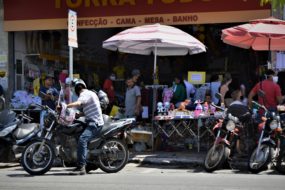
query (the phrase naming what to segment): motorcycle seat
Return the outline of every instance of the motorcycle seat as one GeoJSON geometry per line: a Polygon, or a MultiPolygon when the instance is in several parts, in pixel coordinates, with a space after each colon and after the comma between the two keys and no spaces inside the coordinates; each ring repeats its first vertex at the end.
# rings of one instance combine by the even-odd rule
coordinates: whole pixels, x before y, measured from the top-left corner
{"type": "Polygon", "coordinates": [[[100,133],[100,135],[105,133],[107,131],[113,128],[115,125],[114,126],[111,122],[107,122],[105,123],[104,124],[104,125],[100,133]]]}

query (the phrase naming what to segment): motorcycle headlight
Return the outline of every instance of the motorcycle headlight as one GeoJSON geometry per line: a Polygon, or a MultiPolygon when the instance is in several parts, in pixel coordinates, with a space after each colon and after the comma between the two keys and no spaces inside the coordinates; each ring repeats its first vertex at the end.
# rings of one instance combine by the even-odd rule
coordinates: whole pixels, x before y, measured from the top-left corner
{"type": "Polygon", "coordinates": [[[226,125],[226,129],[229,131],[233,131],[235,128],[235,123],[231,120],[229,120],[226,125]]]}
{"type": "Polygon", "coordinates": [[[273,120],[270,122],[270,126],[271,130],[275,130],[278,126],[278,124],[277,120],[273,120]]]}

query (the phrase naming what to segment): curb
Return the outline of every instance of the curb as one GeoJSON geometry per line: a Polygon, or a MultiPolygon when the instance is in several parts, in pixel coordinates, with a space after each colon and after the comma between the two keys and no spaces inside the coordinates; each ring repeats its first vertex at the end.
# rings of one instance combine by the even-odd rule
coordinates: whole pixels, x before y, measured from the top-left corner
{"type": "Polygon", "coordinates": [[[8,168],[20,166],[20,164],[18,163],[0,163],[0,169],[8,168]]]}
{"type": "MultiPolygon", "coordinates": [[[[204,161],[205,154],[201,153],[197,154],[191,154],[171,153],[156,153],[152,154],[152,153],[149,154],[145,153],[139,154],[135,153],[131,153],[129,158],[128,163],[134,163],[144,165],[157,165],[178,166],[186,166],[184,165],[193,166],[199,166],[203,165],[204,161]]],[[[20,163],[16,162],[14,163],[0,163],[0,169],[15,167],[20,166],[20,163]]],[[[52,166],[56,168],[56,165],[52,166]]]]}

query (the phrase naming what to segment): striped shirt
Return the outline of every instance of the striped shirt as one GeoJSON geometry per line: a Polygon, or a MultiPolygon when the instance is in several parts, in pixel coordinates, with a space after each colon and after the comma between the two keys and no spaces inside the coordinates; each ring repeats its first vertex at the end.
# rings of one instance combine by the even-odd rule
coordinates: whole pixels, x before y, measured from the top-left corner
{"type": "Polygon", "coordinates": [[[89,90],[85,89],[83,89],[83,90],[80,94],[78,101],[80,101],[82,105],[83,111],[87,120],[96,122],[96,124],[100,126],[104,124],[101,107],[100,108],[100,103],[97,95],[93,92],[89,90]]]}

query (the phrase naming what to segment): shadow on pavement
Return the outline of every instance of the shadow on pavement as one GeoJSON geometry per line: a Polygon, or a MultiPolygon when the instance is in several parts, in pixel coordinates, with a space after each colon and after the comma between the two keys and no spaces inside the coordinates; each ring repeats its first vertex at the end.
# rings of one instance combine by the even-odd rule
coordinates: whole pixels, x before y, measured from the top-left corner
{"type": "MultiPolygon", "coordinates": [[[[60,170],[52,169],[46,173],[42,175],[31,175],[27,173],[12,174],[8,174],[7,176],[13,178],[11,177],[16,178],[29,177],[33,177],[50,176],[75,176],[77,175],[72,175],[70,174],[73,169],[74,168],[67,168],[64,170],[60,170]]],[[[100,175],[104,174],[108,174],[107,173],[100,171],[93,170],[86,174],[87,175],[100,174],[100,175]]],[[[26,172],[21,168],[16,168],[15,171],[21,171],[26,172]]]]}

